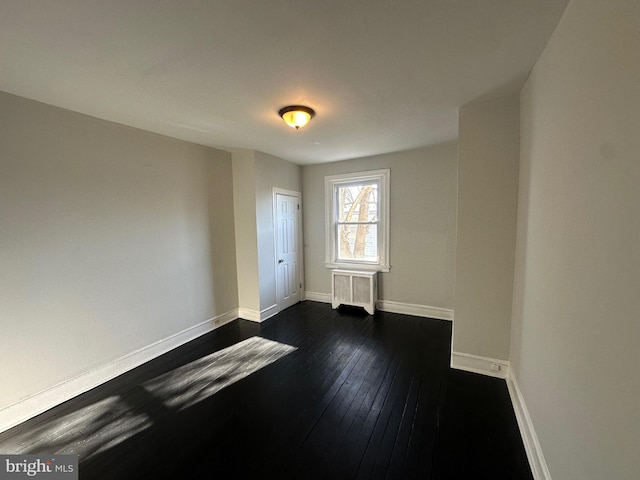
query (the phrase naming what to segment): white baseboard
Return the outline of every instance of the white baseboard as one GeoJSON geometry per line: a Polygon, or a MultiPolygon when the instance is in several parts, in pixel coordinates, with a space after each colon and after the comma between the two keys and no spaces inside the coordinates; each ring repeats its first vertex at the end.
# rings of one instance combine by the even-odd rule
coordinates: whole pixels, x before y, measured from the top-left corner
{"type": "Polygon", "coordinates": [[[436,307],[385,300],[379,300],[377,306],[379,310],[392,313],[397,313],[422,317],[453,321],[454,310],[436,307]]]}
{"type": "Polygon", "coordinates": [[[278,308],[277,304],[275,304],[271,306],[264,309],[260,311],[260,320],[261,322],[267,320],[267,319],[272,317],[278,313],[278,308]]]}
{"type": "Polygon", "coordinates": [[[109,363],[54,386],[0,410],[0,432],[7,430],[47,410],[106,382],[194,339],[238,318],[238,309],[228,312],[205,321],[119,358],[109,363]]]}
{"type": "MultiPolygon", "coordinates": [[[[379,300],[377,303],[377,309],[383,311],[393,313],[397,313],[416,316],[446,320],[453,320],[454,314],[453,310],[436,307],[385,300],[379,300]]],[[[305,299],[325,303],[332,303],[331,293],[305,292],[305,299]]]]}
{"type": "Polygon", "coordinates": [[[260,312],[256,310],[244,308],[240,307],[238,311],[239,318],[246,320],[257,322],[260,322],[260,312]]]}
{"type": "Polygon", "coordinates": [[[277,305],[273,305],[269,307],[260,311],[255,310],[246,308],[239,308],[238,311],[239,318],[246,320],[257,322],[262,322],[278,313],[277,309],[277,305]]]}
{"type": "Polygon", "coordinates": [[[458,352],[453,352],[451,358],[451,367],[453,368],[505,379],[527,456],[534,480],[552,480],[536,433],[522,394],[520,390],[514,373],[508,361],[479,356],[458,352]],[[498,371],[494,370],[495,366],[501,367],[498,371]]]}
{"type": "Polygon", "coordinates": [[[533,476],[535,480],[552,480],[536,433],[522,394],[520,390],[514,373],[511,371],[506,381],[523,442],[533,476]]]}
{"type": "Polygon", "coordinates": [[[331,294],[326,293],[310,292],[308,292],[308,291],[304,293],[305,300],[315,301],[325,303],[332,303],[332,301],[331,294]]]}
{"type": "Polygon", "coordinates": [[[506,379],[509,375],[510,369],[510,365],[508,361],[458,352],[452,352],[451,359],[451,367],[455,369],[467,371],[486,375],[498,378],[506,379]]]}

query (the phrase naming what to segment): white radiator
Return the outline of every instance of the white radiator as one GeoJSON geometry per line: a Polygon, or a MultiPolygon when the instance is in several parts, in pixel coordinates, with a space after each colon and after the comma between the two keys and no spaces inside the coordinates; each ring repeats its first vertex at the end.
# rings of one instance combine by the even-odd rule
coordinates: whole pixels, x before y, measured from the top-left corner
{"type": "Polygon", "coordinates": [[[332,306],[335,310],[340,305],[349,305],[362,307],[373,316],[377,301],[377,272],[369,272],[350,270],[334,269],[332,272],[332,306]]]}

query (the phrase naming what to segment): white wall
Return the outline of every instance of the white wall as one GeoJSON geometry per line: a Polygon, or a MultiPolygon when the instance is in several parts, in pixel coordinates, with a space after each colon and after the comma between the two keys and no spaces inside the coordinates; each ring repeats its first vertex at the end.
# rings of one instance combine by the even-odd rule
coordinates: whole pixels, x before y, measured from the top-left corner
{"type": "Polygon", "coordinates": [[[330,294],[331,290],[330,270],[325,267],[325,210],[324,177],[329,175],[387,168],[391,169],[390,198],[390,272],[379,274],[379,298],[383,300],[448,309],[453,308],[455,284],[456,192],[457,150],[455,142],[438,146],[326,164],[303,166],[305,266],[306,292],[330,294]]]}
{"type": "Polygon", "coordinates": [[[20,400],[185,329],[237,308],[237,290],[233,217],[231,157],[227,153],[107,122],[0,92],[0,355],[0,409],[20,400]]]}
{"type": "Polygon", "coordinates": [[[521,95],[521,151],[519,209],[511,350],[511,360],[553,478],[589,480],[640,478],[640,382],[638,351],[640,336],[640,210],[640,3],[636,0],[572,0],[549,44],[534,69],[521,95]]]}
{"type": "Polygon", "coordinates": [[[458,169],[458,203],[454,337],[453,351],[508,361],[509,351],[516,227],[519,145],[519,100],[516,95],[475,102],[461,107],[459,115],[458,169]]]}

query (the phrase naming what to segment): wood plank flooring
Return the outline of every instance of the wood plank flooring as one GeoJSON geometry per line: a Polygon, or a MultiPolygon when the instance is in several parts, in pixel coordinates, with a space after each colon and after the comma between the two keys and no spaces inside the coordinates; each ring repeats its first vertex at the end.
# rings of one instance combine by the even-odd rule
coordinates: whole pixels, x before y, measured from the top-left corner
{"type": "Polygon", "coordinates": [[[386,479],[532,479],[504,381],[450,369],[451,322],[380,312],[372,317],[357,309],[332,310],[329,305],[306,301],[292,307],[261,324],[237,320],[51,410],[0,435],[0,453],[79,453],[81,479],[210,478],[386,479]],[[249,344],[265,353],[258,354],[244,346],[249,344]]]}

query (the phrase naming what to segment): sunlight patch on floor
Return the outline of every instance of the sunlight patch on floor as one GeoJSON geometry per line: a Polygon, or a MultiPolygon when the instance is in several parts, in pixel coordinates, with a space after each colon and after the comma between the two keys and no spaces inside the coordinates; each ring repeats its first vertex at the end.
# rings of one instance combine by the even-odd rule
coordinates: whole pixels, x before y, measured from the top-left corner
{"type": "Polygon", "coordinates": [[[155,396],[161,398],[166,406],[171,409],[181,410],[197,403],[296,350],[296,347],[259,337],[252,337],[243,341],[178,368],[144,383],[144,387],[155,396]]]}
{"type": "Polygon", "coordinates": [[[133,411],[119,396],[111,396],[100,401],[48,422],[26,432],[14,436],[0,446],[3,452],[8,454],[47,453],[70,454],[78,454],[80,459],[85,459],[114,446],[150,426],[152,422],[146,414],[133,411]]]}
{"type": "Polygon", "coordinates": [[[253,337],[172,370],[120,395],[111,396],[62,416],[42,423],[28,430],[14,435],[0,444],[0,450],[4,454],[52,453],[63,454],[78,454],[80,461],[86,460],[123,442],[153,425],[153,416],[158,414],[162,416],[183,410],[211,396],[234,383],[267,366],[297,349],[291,346],[259,337],[253,337]],[[156,406],[150,408],[150,404],[157,401],[164,407],[158,410],[156,406]]]}

